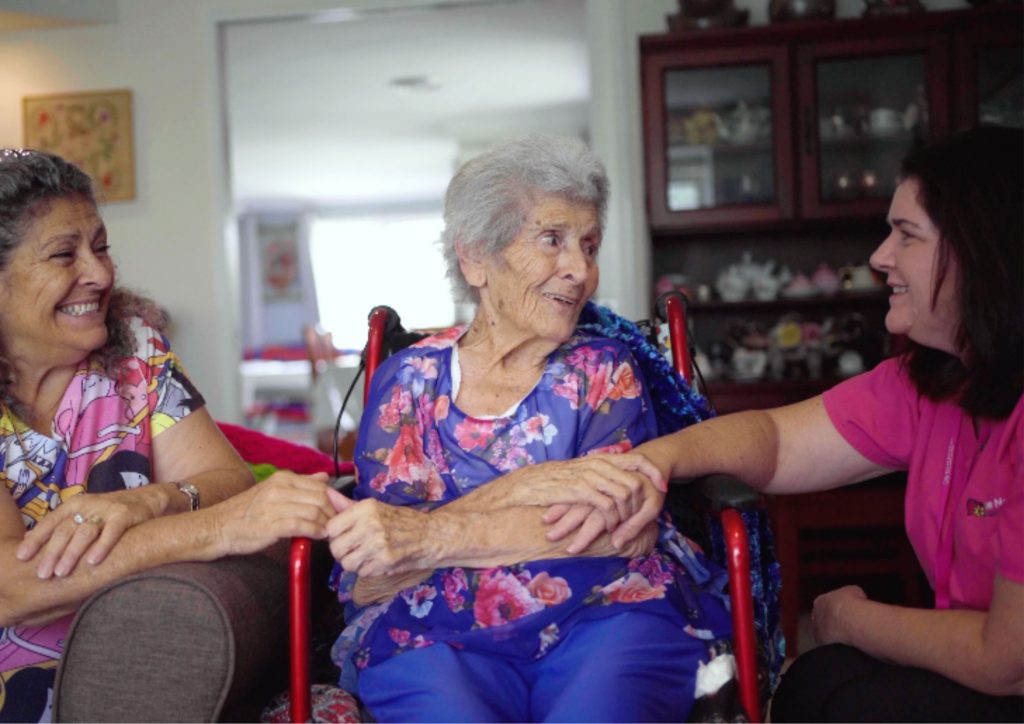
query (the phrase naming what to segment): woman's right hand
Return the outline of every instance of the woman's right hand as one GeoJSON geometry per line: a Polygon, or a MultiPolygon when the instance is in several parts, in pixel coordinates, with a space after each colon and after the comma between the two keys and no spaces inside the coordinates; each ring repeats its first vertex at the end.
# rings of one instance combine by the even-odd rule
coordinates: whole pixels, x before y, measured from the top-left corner
{"type": "Polygon", "coordinates": [[[242,555],[257,552],[283,538],[304,537],[315,539],[327,538],[326,525],[335,511],[328,497],[327,473],[319,473],[308,476],[279,470],[262,482],[208,509],[209,514],[218,516],[217,526],[220,541],[221,555],[242,555]]]}
{"type": "MultiPolygon", "coordinates": [[[[660,511],[661,499],[657,494],[667,492],[667,483],[661,472],[645,456],[634,453],[617,454],[597,454],[564,461],[555,461],[524,467],[510,473],[502,478],[502,484],[507,490],[511,505],[559,506],[553,510],[564,514],[569,507],[576,506],[578,511],[584,508],[596,514],[588,528],[589,532],[599,518],[603,523],[587,544],[603,531],[613,531],[642,512],[646,517],[655,503],[660,511]]],[[[635,536],[644,524],[629,527],[635,536]]],[[[554,518],[545,517],[546,522],[552,523],[563,516],[556,514],[554,518]]],[[[577,526],[561,531],[562,537],[577,526]]]]}
{"type": "Polygon", "coordinates": [[[542,520],[551,526],[545,537],[551,541],[558,541],[575,532],[573,539],[567,547],[566,552],[573,555],[582,552],[607,530],[611,535],[611,543],[616,550],[620,550],[643,534],[650,524],[658,518],[662,509],[666,491],[657,487],[646,476],[643,481],[643,502],[635,512],[609,530],[605,514],[585,503],[569,504],[557,504],[548,508],[542,520]]]}
{"type": "Polygon", "coordinates": [[[16,557],[22,561],[35,560],[37,574],[40,579],[69,576],[82,558],[94,565],[102,561],[127,529],[156,517],[152,504],[147,503],[145,486],[141,488],[105,493],[74,495],[43,517],[24,537],[16,552],[16,557]]]}

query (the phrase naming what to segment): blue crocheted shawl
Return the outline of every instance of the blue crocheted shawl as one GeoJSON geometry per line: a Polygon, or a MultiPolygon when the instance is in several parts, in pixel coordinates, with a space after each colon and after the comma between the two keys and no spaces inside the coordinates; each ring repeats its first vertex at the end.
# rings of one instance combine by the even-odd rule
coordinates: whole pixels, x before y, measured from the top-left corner
{"type": "MultiPolygon", "coordinates": [[[[580,316],[577,328],[595,335],[618,340],[626,344],[636,359],[654,406],[659,435],[666,435],[715,415],[706,398],[693,389],[674,369],[657,345],[651,342],[638,325],[593,302],[588,302],[580,316]]],[[[751,574],[754,603],[755,627],[760,644],[760,655],[768,674],[763,682],[767,687],[760,699],[764,702],[777,685],[785,655],[785,646],[780,624],[779,607],[781,573],[774,551],[773,537],[764,509],[741,510],[751,549],[751,574]]],[[[710,556],[721,565],[725,566],[725,548],[720,523],[713,517],[709,526],[710,556]]]]}

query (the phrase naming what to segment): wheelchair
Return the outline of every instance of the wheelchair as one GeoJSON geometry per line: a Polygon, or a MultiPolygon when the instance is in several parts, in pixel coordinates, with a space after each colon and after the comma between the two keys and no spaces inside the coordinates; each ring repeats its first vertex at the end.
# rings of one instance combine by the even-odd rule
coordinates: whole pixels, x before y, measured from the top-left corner
{"type": "MultiPolygon", "coordinates": [[[[760,496],[734,479],[713,475],[697,484],[670,486],[670,491],[680,489],[696,490],[708,502],[702,509],[711,515],[700,531],[681,524],[682,531],[701,542],[709,556],[728,569],[739,703],[748,722],[761,722],[768,695],[776,683],[784,654],[778,614],[779,577],[767,519],[760,496]]],[[[689,399],[686,425],[714,415],[703,398],[690,392],[694,369],[688,339],[686,298],[678,292],[663,295],[656,304],[655,321],[634,324],[592,304],[580,319],[579,328],[619,338],[632,348],[646,379],[652,370],[666,378],[672,394],[682,394],[689,399]],[[669,366],[661,350],[655,346],[659,325],[667,326],[672,362],[669,366]],[[641,337],[645,346],[642,360],[635,346],[641,337]]],[[[293,722],[311,721],[310,613],[312,541],[303,537],[292,540],[289,570],[290,716],[293,722]]],[[[365,367],[363,402],[365,407],[373,373],[388,355],[428,335],[404,331],[396,313],[388,307],[375,307],[368,317],[368,338],[362,362],[365,367]]],[[[338,477],[354,474],[354,463],[337,461],[337,430],[335,436],[335,472],[338,477]]],[[[692,494],[673,504],[670,492],[668,509],[692,506],[692,494]]],[[[659,434],[672,431],[659,418],[659,434]]]]}

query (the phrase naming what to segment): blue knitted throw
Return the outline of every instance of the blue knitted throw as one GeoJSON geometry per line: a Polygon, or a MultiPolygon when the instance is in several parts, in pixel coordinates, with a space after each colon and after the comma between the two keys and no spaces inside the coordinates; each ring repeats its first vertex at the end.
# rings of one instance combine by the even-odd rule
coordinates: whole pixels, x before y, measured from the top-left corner
{"type": "MultiPolygon", "coordinates": [[[[637,362],[653,402],[659,435],[665,435],[714,416],[707,400],[690,386],[675,370],[655,344],[651,342],[638,325],[593,302],[588,302],[581,314],[577,327],[594,335],[619,340],[628,346],[637,362]]],[[[769,687],[760,699],[767,702],[767,696],[777,685],[785,655],[784,641],[781,630],[779,613],[780,569],[775,555],[773,539],[766,513],[762,508],[739,511],[747,530],[751,551],[751,572],[755,625],[762,663],[768,674],[763,683],[769,687]]],[[[709,555],[721,565],[726,566],[725,548],[721,525],[713,514],[709,522],[709,555]]]]}

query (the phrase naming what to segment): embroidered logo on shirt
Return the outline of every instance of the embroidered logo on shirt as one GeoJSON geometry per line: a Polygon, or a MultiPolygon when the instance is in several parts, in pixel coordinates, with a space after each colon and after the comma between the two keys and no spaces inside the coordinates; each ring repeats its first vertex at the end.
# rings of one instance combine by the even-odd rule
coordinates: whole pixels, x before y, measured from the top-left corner
{"type": "Polygon", "coordinates": [[[997,497],[991,500],[983,502],[976,499],[969,498],[967,501],[967,515],[977,517],[987,517],[994,516],[998,513],[998,509],[1004,504],[1005,499],[1001,497],[997,497]]]}

